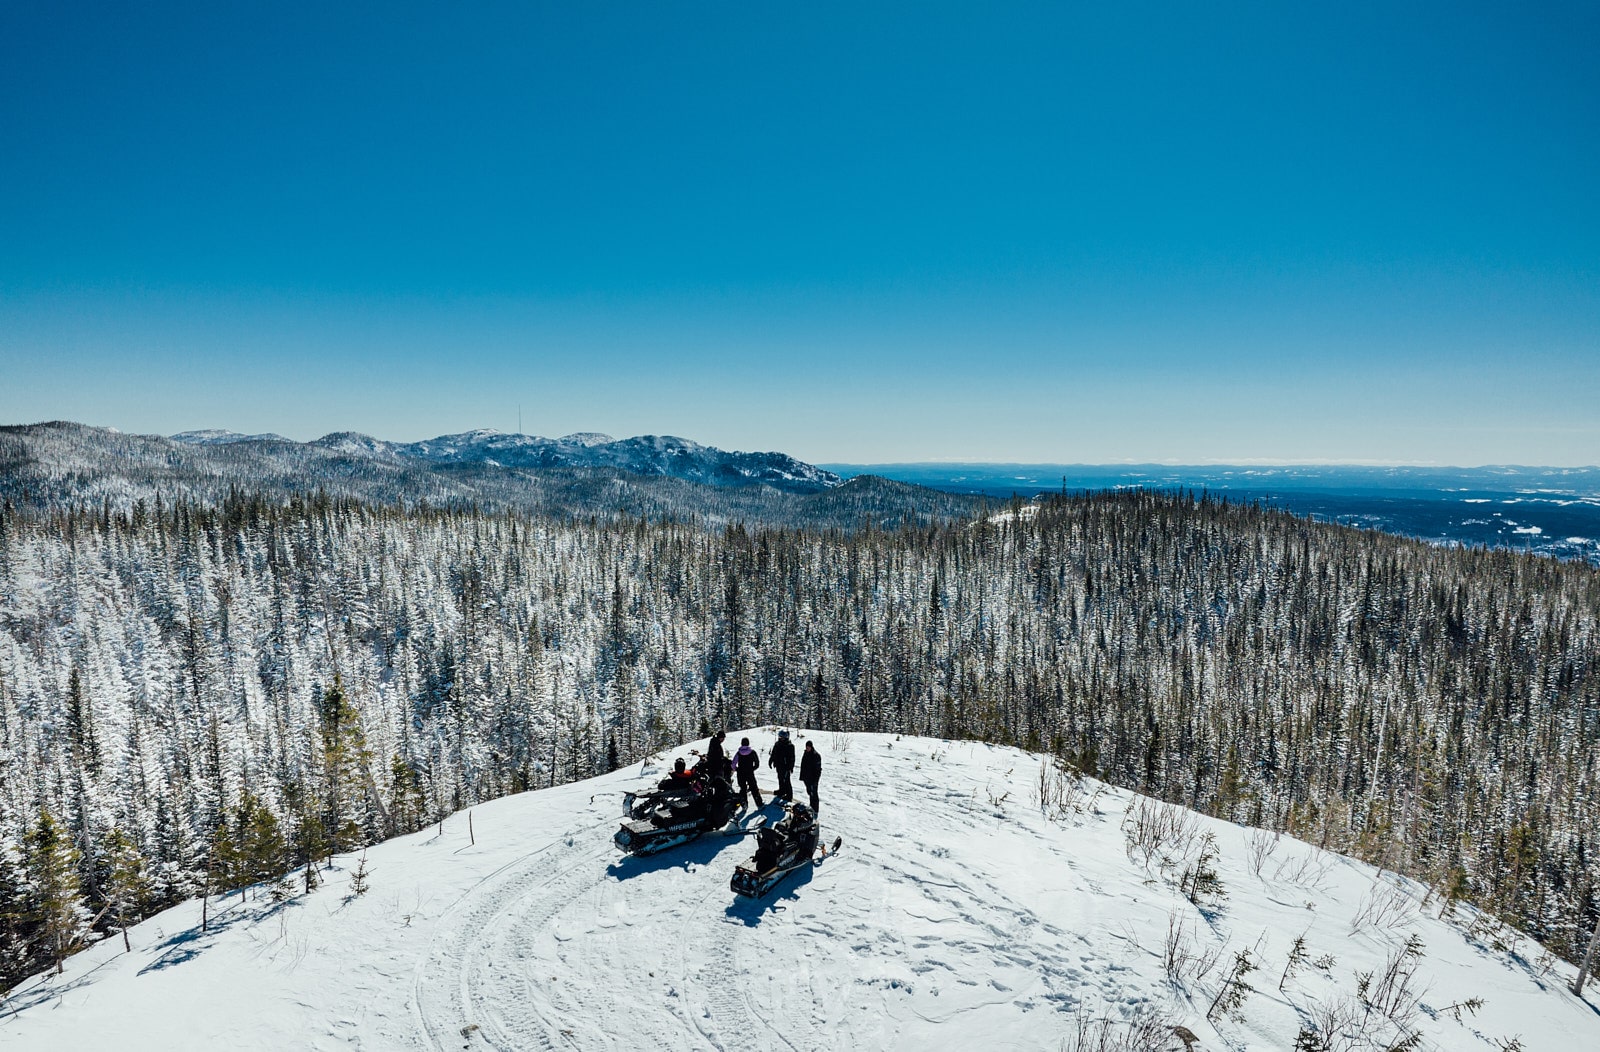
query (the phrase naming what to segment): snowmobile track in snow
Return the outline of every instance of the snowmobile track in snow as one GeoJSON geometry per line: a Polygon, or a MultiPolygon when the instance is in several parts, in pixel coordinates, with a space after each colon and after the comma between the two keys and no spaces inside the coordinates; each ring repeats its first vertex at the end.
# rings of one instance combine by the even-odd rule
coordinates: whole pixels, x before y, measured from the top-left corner
{"type": "MultiPolygon", "coordinates": [[[[429,953],[418,962],[413,983],[412,1009],[416,1028],[426,1047],[442,1052],[486,1043],[491,1047],[511,1049],[525,1047],[524,1034],[506,1035],[497,1017],[505,1004],[527,1004],[526,990],[497,1002],[487,1002],[481,991],[487,958],[485,933],[492,932],[508,912],[532,898],[544,899],[522,917],[544,925],[586,888],[604,880],[603,859],[611,853],[608,848],[583,850],[592,844],[594,831],[611,823],[609,818],[577,831],[504,865],[482,879],[440,915],[434,927],[440,933],[429,953]]],[[[546,1048],[555,1048],[541,1027],[538,1033],[546,1048]]]]}
{"type": "Polygon", "coordinates": [[[763,1032],[794,1052],[798,1052],[782,1033],[767,1022],[765,1014],[756,1012],[750,1002],[749,975],[741,967],[738,950],[745,940],[737,925],[730,925],[733,930],[726,937],[715,940],[713,958],[709,968],[708,1003],[712,1010],[712,1029],[719,1039],[717,1047],[727,1052],[762,1049],[771,1046],[757,1039],[757,1031],[763,1032]]]}

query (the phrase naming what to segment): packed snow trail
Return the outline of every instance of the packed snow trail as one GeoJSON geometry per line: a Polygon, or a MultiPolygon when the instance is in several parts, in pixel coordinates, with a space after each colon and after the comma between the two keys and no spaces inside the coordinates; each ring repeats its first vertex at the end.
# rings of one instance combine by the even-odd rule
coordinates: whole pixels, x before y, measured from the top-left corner
{"type": "MultiPolygon", "coordinates": [[[[1226,894],[1198,909],[1176,890],[1174,873],[1132,861],[1123,825],[1135,796],[1082,781],[1072,807],[1046,815],[1037,800],[1041,759],[1012,749],[887,736],[811,734],[824,755],[820,842],[844,835],[848,849],[794,871],[761,900],[731,893],[731,871],[755,850],[755,838],[713,834],[655,856],[625,858],[612,844],[625,792],[658,779],[673,755],[587,782],[515,796],[474,809],[475,846],[464,815],[369,850],[370,893],[349,898],[350,858],[314,893],[277,906],[264,897],[213,904],[213,931],[198,932],[198,903],[183,904],[132,929],[133,953],[111,939],[69,960],[65,976],[30,979],[0,1008],[0,1048],[67,1050],[101,1048],[112,1033],[120,1049],[611,1050],[915,1049],[974,1045],[989,1050],[1059,1048],[1080,1021],[1153,1019],[1198,1033],[1202,1050],[1287,1050],[1318,1007],[1351,1002],[1357,972],[1378,971],[1412,931],[1423,940],[1415,1021],[1429,1050],[1490,1052],[1515,1036],[1527,1052],[1600,1048],[1600,1014],[1565,991],[1570,968],[1543,969],[1531,944],[1496,949],[1487,927],[1472,938],[1421,903],[1421,888],[1377,880],[1376,870],[1287,839],[1268,842],[1238,827],[1195,816],[1194,829],[1217,836],[1216,870],[1226,894]],[[1173,922],[1218,962],[1205,977],[1171,981],[1162,960],[1173,922]],[[1243,948],[1261,965],[1239,1010],[1206,1015],[1226,965],[1243,948]],[[1277,990],[1294,936],[1305,935],[1309,959],[1277,990]],[[1481,1010],[1457,1007],[1481,996],[1481,1010]]],[[[765,754],[772,736],[753,730],[751,740],[765,754]]],[[[776,822],[782,809],[771,803],[759,813],[776,822]]]]}

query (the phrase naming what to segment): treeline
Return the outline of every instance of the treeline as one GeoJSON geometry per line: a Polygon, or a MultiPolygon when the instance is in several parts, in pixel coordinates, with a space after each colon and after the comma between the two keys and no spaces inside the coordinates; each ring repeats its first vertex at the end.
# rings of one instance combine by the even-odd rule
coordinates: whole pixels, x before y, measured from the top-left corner
{"type": "Polygon", "coordinates": [[[958,523],[885,531],[711,530],[675,522],[568,520],[377,507],[346,500],[231,498],[214,507],[184,504],[0,514],[0,943],[8,985],[78,944],[185,896],[280,880],[315,880],[314,859],[415,828],[474,801],[591,775],[721,727],[767,723],[978,738],[1051,752],[1104,779],[1240,821],[1281,829],[1433,882],[1443,892],[1487,907],[1570,958],[1600,910],[1593,854],[1600,825],[1600,570],[1502,551],[1451,550],[1204,498],[1137,493],[1058,499],[958,523]]]}

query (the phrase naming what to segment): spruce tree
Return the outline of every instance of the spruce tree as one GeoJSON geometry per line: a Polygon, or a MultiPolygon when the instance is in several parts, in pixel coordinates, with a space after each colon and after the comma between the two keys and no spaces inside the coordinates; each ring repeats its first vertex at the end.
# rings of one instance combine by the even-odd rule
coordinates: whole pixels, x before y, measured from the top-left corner
{"type": "Polygon", "coordinates": [[[275,879],[284,873],[287,848],[278,820],[252,793],[246,790],[241,801],[236,822],[237,830],[236,836],[241,884],[254,884],[275,879]]]}
{"type": "Polygon", "coordinates": [[[333,684],[322,695],[320,707],[320,741],[322,765],[322,792],[326,850],[330,853],[349,849],[362,841],[363,833],[357,819],[365,814],[358,806],[365,789],[365,779],[370,761],[357,711],[345,694],[340,677],[336,675],[333,684]]]}
{"type": "Polygon", "coordinates": [[[127,930],[131,920],[136,920],[154,893],[154,886],[147,871],[146,861],[135,842],[121,828],[114,828],[107,837],[105,845],[109,869],[105,891],[106,905],[110,915],[121,931],[126,951],[132,951],[127,930]]]}
{"type": "Polygon", "coordinates": [[[23,840],[7,825],[0,825],[0,992],[5,990],[31,973],[34,955],[31,951],[32,934],[36,927],[32,917],[23,840]]]}
{"type": "Polygon", "coordinates": [[[84,902],[78,871],[79,854],[70,841],[64,828],[48,811],[42,809],[36,823],[27,836],[25,865],[30,918],[35,926],[34,937],[43,953],[54,965],[58,975],[62,972],[64,958],[76,948],[91,929],[91,915],[84,902]]]}
{"type": "Polygon", "coordinates": [[[223,894],[237,887],[242,887],[240,880],[241,859],[237,837],[231,824],[224,817],[214,829],[206,859],[206,883],[205,894],[223,894]]]}

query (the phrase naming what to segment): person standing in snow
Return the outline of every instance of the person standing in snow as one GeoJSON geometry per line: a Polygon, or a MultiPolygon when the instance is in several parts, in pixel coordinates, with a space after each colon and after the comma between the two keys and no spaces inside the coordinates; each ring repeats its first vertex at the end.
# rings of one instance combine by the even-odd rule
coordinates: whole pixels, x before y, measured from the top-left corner
{"type": "Polygon", "coordinates": [[[726,735],[726,731],[718,731],[709,741],[702,766],[711,778],[727,781],[728,761],[722,744],[726,735]]]}
{"type": "Polygon", "coordinates": [[[812,741],[807,739],[800,764],[800,777],[808,792],[810,809],[815,814],[819,809],[818,789],[821,772],[821,756],[815,749],[812,741]]]}
{"type": "Polygon", "coordinates": [[[735,756],[738,786],[742,807],[747,806],[747,796],[753,796],[757,807],[763,807],[763,801],[755,777],[755,771],[760,767],[759,754],[750,746],[748,737],[742,739],[741,744],[735,756]]]}
{"type": "Polygon", "coordinates": [[[777,741],[769,754],[769,766],[777,773],[778,787],[773,799],[793,800],[793,791],[791,781],[791,774],[795,765],[795,752],[788,730],[780,730],[777,741]]]}

